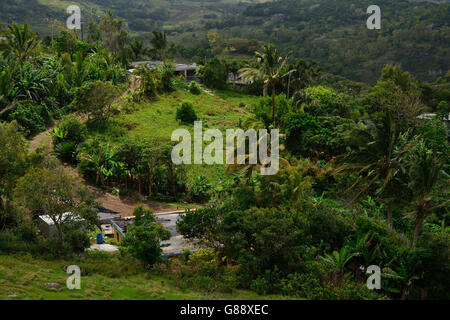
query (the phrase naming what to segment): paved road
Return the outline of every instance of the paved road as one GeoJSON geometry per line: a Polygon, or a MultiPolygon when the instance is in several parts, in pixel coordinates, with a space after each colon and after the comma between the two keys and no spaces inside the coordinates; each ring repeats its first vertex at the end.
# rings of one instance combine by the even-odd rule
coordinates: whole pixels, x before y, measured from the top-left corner
{"type": "Polygon", "coordinates": [[[170,240],[162,242],[163,248],[163,254],[173,254],[182,253],[186,248],[192,251],[198,249],[197,247],[189,243],[183,239],[182,235],[179,234],[176,228],[176,223],[179,218],[180,213],[172,213],[168,214],[158,214],[156,217],[156,222],[160,224],[164,227],[171,232],[172,236],[170,240]]]}

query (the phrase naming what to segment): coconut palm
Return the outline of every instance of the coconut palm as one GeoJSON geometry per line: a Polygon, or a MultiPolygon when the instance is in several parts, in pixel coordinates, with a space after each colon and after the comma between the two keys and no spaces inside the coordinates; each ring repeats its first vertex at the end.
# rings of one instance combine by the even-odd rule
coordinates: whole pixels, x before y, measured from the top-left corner
{"type": "Polygon", "coordinates": [[[167,49],[168,43],[166,34],[167,33],[155,30],[152,32],[153,36],[150,41],[152,45],[157,58],[162,61],[163,61],[165,57],[165,53],[167,49]]]}
{"type": "Polygon", "coordinates": [[[27,24],[20,26],[15,22],[11,26],[7,26],[9,31],[6,35],[6,40],[5,51],[7,56],[11,56],[19,61],[20,65],[23,65],[25,61],[29,58],[40,43],[35,33],[30,30],[27,24]]]}
{"type": "Polygon", "coordinates": [[[404,216],[414,216],[416,220],[416,225],[412,245],[413,249],[416,245],[419,237],[421,233],[425,216],[440,208],[447,206],[450,201],[449,199],[440,204],[434,202],[433,192],[437,189],[441,191],[449,188],[449,175],[443,170],[445,163],[445,159],[439,156],[434,152],[427,148],[424,141],[419,141],[411,155],[409,161],[410,165],[408,169],[408,189],[411,195],[411,199],[415,209],[404,216]]]}
{"type": "Polygon", "coordinates": [[[321,70],[315,62],[309,63],[302,59],[298,59],[294,64],[289,64],[286,68],[286,72],[293,71],[288,74],[287,87],[287,98],[290,98],[291,89],[292,87],[294,92],[303,89],[309,86],[313,83],[314,79],[320,75],[321,70]]]}
{"type": "Polygon", "coordinates": [[[411,144],[406,143],[407,133],[402,134],[398,131],[390,113],[385,113],[382,117],[380,122],[375,124],[353,130],[348,137],[353,147],[353,151],[343,157],[345,164],[337,169],[337,172],[348,169],[357,169],[360,177],[352,187],[361,186],[360,190],[352,201],[352,203],[356,201],[371,189],[375,189],[375,192],[379,199],[386,204],[388,213],[388,227],[392,230],[392,206],[398,199],[395,195],[395,191],[400,191],[397,184],[397,174],[401,169],[401,160],[403,155],[411,148],[411,144]]]}
{"type": "Polygon", "coordinates": [[[239,70],[239,76],[245,81],[250,82],[259,80],[263,82],[263,93],[265,97],[271,89],[272,101],[272,107],[273,125],[276,126],[276,109],[275,104],[276,86],[281,83],[283,77],[289,76],[291,71],[285,69],[290,54],[284,57],[282,57],[277,47],[273,45],[264,45],[264,52],[255,52],[255,62],[253,67],[249,65],[239,70]]]}
{"type": "Polygon", "coordinates": [[[132,52],[133,59],[139,60],[145,53],[144,42],[141,40],[135,38],[133,42],[130,43],[130,48],[132,52]]]}
{"type": "MultiPolygon", "coordinates": [[[[262,143],[266,143],[267,141],[271,142],[271,137],[269,133],[264,136],[260,136],[256,143],[256,146],[254,146],[255,153],[251,153],[251,148],[247,145],[249,145],[249,141],[247,140],[243,143],[246,145],[245,150],[244,160],[245,164],[238,164],[238,157],[237,157],[239,146],[239,140],[238,142],[233,150],[233,153],[227,154],[227,159],[226,172],[230,174],[241,173],[243,174],[242,178],[246,183],[250,182],[255,172],[259,171],[263,168],[267,167],[267,164],[262,164],[258,162],[257,164],[250,164],[250,160],[253,158],[258,158],[258,150],[260,150],[262,143]]],[[[283,165],[290,165],[284,158],[279,157],[279,162],[283,165]]],[[[268,154],[272,154],[270,143],[268,144],[267,149],[268,154]]],[[[282,144],[278,146],[278,152],[284,150],[284,145],[282,144]]],[[[284,135],[280,135],[280,138],[284,138],[284,135]]]]}

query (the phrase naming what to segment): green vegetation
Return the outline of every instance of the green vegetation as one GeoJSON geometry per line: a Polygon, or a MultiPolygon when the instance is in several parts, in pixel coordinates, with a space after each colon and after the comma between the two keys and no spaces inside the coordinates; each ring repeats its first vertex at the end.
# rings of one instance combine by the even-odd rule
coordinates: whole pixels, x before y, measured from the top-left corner
{"type": "Polygon", "coordinates": [[[189,102],[182,102],[181,106],[177,109],[176,115],[176,119],[182,122],[189,124],[193,124],[198,118],[195,112],[194,106],[189,102]]]}
{"type": "Polygon", "coordinates": [[[121,244],[122,254],[130,254],[147,266],[152,266],[156,263],[162,261],[162,256],[161,241],[168,240],[170,239],[170,232],[160,225],[155,223],[155,218],[152,212],[143,208],[142,206],[137,206],[133,213],[135,217],[133,225],[129,227],[126,238],[124,240],[121,244]]]}
{"type": "MultiPolygon", "coordinates": [[[[428,1],[382,0],[377,3],[382,13],[382,27],[380,31],[366,29],[367,8],[374,3],[367,0],[357,2],[348,0],[324,0],[319,3],[313,0],[281,0],[277,1],[255,0],[249,1],[228,0],[206,1],[179,0],[175,1],[113,0],[106,3],[99,0],[87,0],[80,4],[86,26],[84,34],[85,39],[96,42],[99,30],[94,24],[111,9],[130,23],[125,27],[122,23],[120,31],[127,30],[130,35],[140,41],[153,39],[171,39],[163,47],[166,55],[193,60],[204,61],[205,57],[230,56],[239,59],[252,56],[265,43],[276,43],[284,53],[292,50],[294,55],[318,62],[327,72],[340,75],[353,80],[375,83],[384,64],[398,64],[422,81],[431,81],[444,76],[449,67],[449,28],[447,24],[450,7],[449,1],[428,1]],[[153,30],[165,30],[154,37],[153,30]]],[[[51,30],[59,30],[61,24],[67,17],[65,10],[70,3],[62,0],[28,0],[26,6],[13,0],[4,0],[0,14],[0,21],[6,24],[15,20],[22,24],[27,22],[50,42],[51,30]]],[[[155,58],[162,58],[161,51],[154,50],[147,52],[155,58]]],[[[114,31],[114,36],[107,39],[116,39],[122,32],[114,31]]]]}
{"type": "MultiPolygon", "coordinates": [[[[155,31],[147,41],[129,39],[124,20],[107,11],[98,24],[90,22],[87,43],[75,33],[64,30],[55,35],[54,41],[41,40],[25,26],[15,25],[3,31],[9,40],[2,43],[0,59],[0,269],[5,292],[31,298],[105,298],[260,297],[253,293],[301,299],[449,299],[449,173],[448,106],[450,102],[450,78],[447,74],[432,83],[423,83],[397,65],[384,65],[374,85],[353,82],[341,77],[326,74],[318,65],[298,59],[273,44],[262,46],[250,60],[229,61],[232,46],[217,32],[208,33],[209,53],[196,71],[203,85],[185,83],[171,61],[170,32],[155,31]],[[202,120],[203,129],[279,129],[281,134],[280,167],[277,175],[259,175],[264,164],[196,165],[175,165],[171,158],[173,131],[181,127],[192,133],[194,120],[202,120]],[[197,204],[200,209],[186,212],[177,223],[179,232],[188,240],[201,244],[205,248],[194,253],[187,251],[175,259],[163,259],[161,244],[170,234],[155,222],[153,214],[140,206],[135,209],[135,219],[116,255],[82,252],[89,244],[87,235],[95,233],[97,220],[92,189],[154,201],[197,204]],[[60,284],[66,261],[81,265],[86,284],[81,292],[53,291],[42,286],[45,270],[53,270],[50,277],[60,284]],[[47,238],[37,233],[40,214],[49,214],[58,230],[56,238],[47,238]],[[378,291],[368,290],[366,269],[371,265],[381,266],[382,288],[378,291]],[[49,128],[52,145],[30,149],[26,139],[49,128]],[[132,74],[127,71],[130,59],[156,57],[164,61],[156,67],[141,66],[132,74]],[[84,218],[84,229],[62,220],[64,211],[84,218]],[[437,113],[430,120],[420,117],[425,111],[437,113]],[[239,87],[238,79],[252,82],[239,87]]],[[[290,1],[280,1],[278,11],[298,6],[290,1]]],[[[255,6],[256,10],[271,8],[273,2],[255,6]]],[[[329,62],[336,66],[335,57],[329,53],[329,62]]],[[[243,14],[258,20],[246,9],[243,14]]],[[[298,0],[300,7],[310,2],[298,0]]],[[[349,73],[359,72],[349,67],[349,73]]]]}
{"type": "Polygon", "coordinates": [[[208,292],[180,287],[177,280],[166,276],[162,270],[150,274],[132,260],[124,263],[113,256],[106,254],[93,254],[87,254],[87,259],[81,260],[59,260],[37,259],[28,255],[14,256],[0,255],[0,274],[1,278],[0,299],[69,300],[171,300],[233,299],[242,300],[277,299],[284,298],[278,295],[266,296],[261,296],[249,291],[239,290],[232,293],[208,292]],[[64,267],[75,263],[81,267],[83,275],[81,283],[81,290],[68,290],[65,285],[68,274],[64,272],[64,267]],[[46,286],[45,283],[59,283],[63,289],[54,289],[46,286]],[[8,295],[16,295],[17,297],[8,298],[8,295]]]}

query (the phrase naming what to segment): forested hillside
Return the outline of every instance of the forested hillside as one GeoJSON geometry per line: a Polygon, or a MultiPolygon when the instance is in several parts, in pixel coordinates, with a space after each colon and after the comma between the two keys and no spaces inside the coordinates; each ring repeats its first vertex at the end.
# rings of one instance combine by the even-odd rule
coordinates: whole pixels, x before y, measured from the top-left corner
{"type": "MultiPolygon", "coordinates": [[[[449,68],[449,53],[450,33],[448,22],[450,4],[410,3],[406,1],[397,1],[386,0],[377,2],[381,9],[382,23],[380,31],[366,29],[367,8],[374,1],[312,1],[284,0],[276,2],[258,5],[246,9],[243,15],[247,18],[246,23],[253,26],[254,30],[262,28],[265,35],[268,39],[294,51],[295,55],[318,60],[328,70],[357,80],[373,81],[385,63],[401,63],[404,68],[420,78],[429,80],[441,75],[449,68]]],[[[253,29],[243,28],[247,34],[253,29]]]]}
{"type": "MultiPolygon", "coordinates": [[[[313,300],[450,299],[450,146],[449,142],[450,72],[446,69],[448,46],[447,6],[416,4],[417,10],[405,2],[382,2],[386,19],[380,32],[364,30],[365,16],[352,16],[366,1],[354,4],[351,11],[342,11],[350,1],[325,1],[319,4],[308,1],[281,1],[276,4],[243,5],[234,15],[222,15],[183,31],[188,15],[169,16],[188,1],[172,2],[164,29],[154,30],[146,37],[129,29],[134,20],[126,20],[109,10],[90,21],[83,33],[58,27],[52,18],[52,35],[38,34],[27,24],[13,23],[0,27],[0,248],[0,299],[57,299],[250,298],[263,296],[313,300]],[[70,292],[64,288],[64,268],[69,263],[81,267],[82,291],[70,292]],[[116,211],[127,230],[109,238],[104,230],[103,210],[116,211]],[[162,206],[184,211],[169,227],[156,216],[162,206]],[[173,237],[194,246],[176,248],[179,255],[168,259],[164,251],[173,237]],[[120,253],[93,253],[99,234],[120,253]],[[428,84],[416,76],[440,69],[443,75],[428,84]],[[335,70],[351,78],[375,79],[374,84],[360,83],[329,72],[335,70]],[[174,64],[181,57],[197,61],[194,77],[192,65],[174,64]],[[42,224],[50,219],[55,231],[50,234],[42,224]],[[163,62],[137,65],[131,62],[151,59],[163,62]],[[294,11],[303,12],[304,23],[298,22],[294,11]],[[420,47],[417,57],[406,50],[420,47]],[[367,282],[377,272],[378,284],[367,282]],[[404,65],[384,64],[389,59],[404,65]],[[292,41],[302,34],[303,42],[292,41]],[[348,28],[336,27],[345,22],[348,28]]],[[[60,12],[69,2],[51,1],[52,12],[37,2],[34,11],[23,2],[1,2],[0,9],[23,8],[22,17],[38,20],[41,13],[60,12]]],[[[206,2],[195,2],[196,6],[239,8],[230,1],[206,2]]],[[[145,2],[130,2],[130,10],[137,7],[145,2]]]]}
{"type": "MultiPolygon", "coordinates": [[[[175,46],[173,51],[178,58],[196,60],[212,54],[207,35],[212,30],[218,31],[229,49],[227,56],[249,57],[265,42],[277,43],[285,52],[292,50],[295,56],[317,61],[326,71],[360,81],[375,82],[384,64],[398,64],[421,80],[432,81],[445,74],[449,67],[449,54],[450,32],[448,21],[450,14],[450,4],[446,1],[429,1],[381,0],[376,3],[381,7],[382,21],[382,30],[370,30],[366,28],[367,8],[373,1],[335,0],[302,0],[256,1],[218,0],[214,1],[170,0],[147,1],[139,0],[113,0],[109,1],[89,0],[80,3],[85,27],[91,19],[98,21],[108,8],[126,20],[131,37],[146,38],[154,29],[164,29],[175,46]]],[[[40,34],[49,35],[51,18],[62,22],[67,18],[65,11],[70,2],[57,0],[3,0],[1,5],[0,22],[9,23],[15,20],[21,23],[28,21],[40,34]]]]}

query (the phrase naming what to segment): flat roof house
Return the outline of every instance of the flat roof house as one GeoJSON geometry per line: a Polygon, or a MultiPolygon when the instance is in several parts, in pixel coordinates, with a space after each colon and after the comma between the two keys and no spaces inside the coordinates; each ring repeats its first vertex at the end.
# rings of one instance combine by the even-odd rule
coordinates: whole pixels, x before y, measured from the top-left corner
{"type": "MultiPolygon", "coordinates": [[[[196,75],[197,64],[195,63],[191,64],[187,64],[173,63],[173,64],[175,68],[175,74],[178,75],[183,75],[185,79],[185,81],[189,81],[196,80],[195,74],[196,75]]],[[[136,69],[138,66],[143,65],[152,69],[154,69],[161,65],[165,62],[154,60],[150,60],[148,61],[139,61],[129,63],[132,67],[133,68],[129,71],[136,69]]]]}

